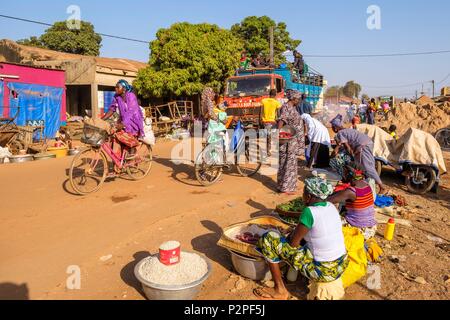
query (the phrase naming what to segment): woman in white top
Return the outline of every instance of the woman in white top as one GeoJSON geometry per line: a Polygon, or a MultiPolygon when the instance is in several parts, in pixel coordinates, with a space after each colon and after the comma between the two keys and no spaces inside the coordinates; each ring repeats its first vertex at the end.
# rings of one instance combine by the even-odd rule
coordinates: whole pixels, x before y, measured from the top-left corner
{"type": "Polygon", "coordinates": [[[331,141],[329,132],[327,128],[319,121],[315,119],[308,114],[304,114],[301,116],[304,121],[306,130],[310,143],[307,150],[307,154],[309,155],[307,166],[311,170],[315,163],[317,168],[325,168],[329,167],[330,157],[330,151],[331,141]]]}
{"type": "Polygon", "coordinates": [[[346,251],[340,216],[335,206],[325,200],[333,193],[333,186],[326,181],[318,177],[306,178],[303,198],[304,202],[308,207],[302,212],[298,226],[288,240],[277,232],[271,231],[264,235],[258,242],[257,249],[268,261],[275,285],[274,289],[255,290],[254,294],[261,299],[287,300],[290,296],[283,281],[279,263],[284,261],[297,270],[304,276],[316,282],[328,283],[338,280],[343,274],[349,263],[346,251]],[[299,246],[302,240],[306,241],[306,246],[299,246]]]}

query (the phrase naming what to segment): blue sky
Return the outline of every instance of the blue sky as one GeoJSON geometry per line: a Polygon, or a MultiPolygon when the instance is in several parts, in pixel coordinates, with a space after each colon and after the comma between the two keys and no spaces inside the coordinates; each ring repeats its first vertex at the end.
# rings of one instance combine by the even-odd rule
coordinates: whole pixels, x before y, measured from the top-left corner
{"type": "MultiPolygon", "coordinates": [[[[170,0],[159,1],[130,0],[126,1],[82,0],[58,1],[48,0],[32,1],[1,1],[0,14],[9,15],[51,23],[68,17],[66,10],[69,5],[75,4],[80,7],[82,19],[92,22],[99,32],[146,40],[154,39],[156,31],[179,21],[214,23],[226,28],[250,15],[268,15],[277,21],[285,21],[293,37],[304,40],[300,48],[305,55],[360,54],[393,53],[450,50],[450,1],[444,0],[369,0],[335,0],[309,1],[299,0],[258,1],[170,0]],[[370,30],[365,26],[368,15],[366,11],[369,5],[378,5],[381,9],[381,30],[370,30]]],[[[422,89],[421,85],[403,86],[433,80],[440,83],[450,72],[450,54],[427,56],[370,58],[308,58],[306,62],[324,74],[330,85],[343,84],[348,80],[355,80],[363,85],[363,91],[371,95],[394,94],[401,96],[409,96],[422,89]],[[392,87],[387,89],[374,87],[392,87]]],[[[119,57],[148,61],[149,52],[148,45],[103,38],[102,56],[119,57]]],[[[0,38],[19,39],[41,34],[46,27],[0,18],[0,38]]],[[[450,86],[450,78],[437,86],[437,91],[444,85],[450,86]]],[[[425,83],[424,89],[431,95],[431,84],[425,83]]]]}

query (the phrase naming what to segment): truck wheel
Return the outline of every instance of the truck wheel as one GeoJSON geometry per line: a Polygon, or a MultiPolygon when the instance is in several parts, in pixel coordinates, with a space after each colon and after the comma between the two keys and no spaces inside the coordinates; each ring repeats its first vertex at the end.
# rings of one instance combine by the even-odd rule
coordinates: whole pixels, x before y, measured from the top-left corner
{"type": "Polygon", "coordinates": [[[428,192],[432,189],[436,182],[437,177],[436,173],[434,169],[428,166],[413,166],[412,169],[412,173],[407,176],[405,183],[408,189],[412,193],[422,195],[428,192]]]}

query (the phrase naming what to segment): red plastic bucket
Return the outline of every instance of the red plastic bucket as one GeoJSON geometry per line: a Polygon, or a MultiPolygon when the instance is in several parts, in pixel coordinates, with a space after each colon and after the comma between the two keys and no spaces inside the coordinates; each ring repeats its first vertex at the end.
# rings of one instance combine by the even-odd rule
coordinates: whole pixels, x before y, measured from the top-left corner
{"type": "Polygon", "coordinates": [[[159,259],[162,264],[169,266],[177,264],[180,262],[181,246],[179,242],[175,241],[170,241],[161,245],[159,249],[159,259]]]}

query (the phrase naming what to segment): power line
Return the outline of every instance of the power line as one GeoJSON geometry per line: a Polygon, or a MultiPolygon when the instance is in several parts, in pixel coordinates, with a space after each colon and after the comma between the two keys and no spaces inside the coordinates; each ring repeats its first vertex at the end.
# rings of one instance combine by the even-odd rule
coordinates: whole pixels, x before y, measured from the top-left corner
{"type": "MultiPolygon", "coordinates": [[[[391,86],[362,86],[365,88],[374,89],[378,89],[397,88],[405,88],[409,87],[418,86],[431,82],[432,81],[422,81],[424,82],[420,82],[412,84],[405,85],[391,86]]],[[[436,82],[436,85],[439,85],[446,81],[449,77],[450,79],[450,72],[444,79],[439,82],[436,82]]]]}
{"type": "Polygon", "coordinates": [[[444,50],[440,51],[436,51],[420,52],[402,53],[398,53],[376,54],[365,54],[343,55],[306,55],[305,53],[304,57],[317,58],[365,58],[386,57],[391,57],[408,56],[429,55],[439,54],[450,53],[450,50],[444,50]]]}
{"type": "MultiPolygon", "coordinates": [[[[410,56],[425,55],[429,55],[450,53],[450,50],[444,50],[440,51],[417,52],[407,53],[397,53],[375,54],[361,54],[339,55],[316,55],[312,54],[308,55],[305,54],[304,57],[317,58],[364,58],[387,57],[410,56]]],[[[0,17],[25,22],[32,23],[40,25],[49,26],[53,25],[48,23],[27,19],[5,15],[0,14],[0,17]]],[[[101,33],[97,33],[102,36],[106,37],[123,40],[135,42],[148,44],[150,41],[136,39],[125,37],[107,34],[101,33]]]]}
{"type": "MultiPolygon", "coordinates": [[[[31,23],[46,26],[53,26],[53,25],[48,23],[32,20],[21,18],[4,15],[0,14],[0,17],[8,19],[14,20],[31,23]]],[[[106,37],[123,40],[141,43],[149,44],[149,41],[140,40],[131,38],[113,35],[101,33],[97,33],[100,35],[104,37],[106,37]]]]}
{"type": "Polygon", "coordinates": [[[450,72],[443,80],[437,83],[437,85],[439,85],[443,83],[448,79],[450,78],[450,72]]]}

